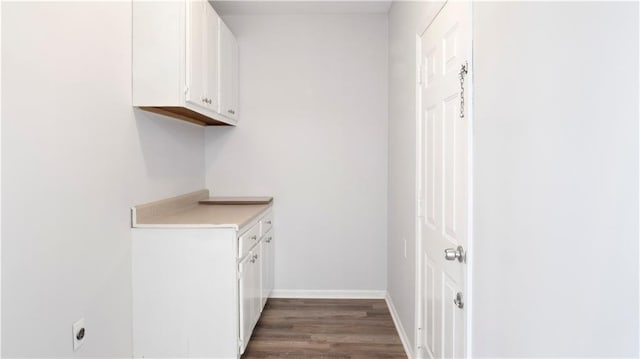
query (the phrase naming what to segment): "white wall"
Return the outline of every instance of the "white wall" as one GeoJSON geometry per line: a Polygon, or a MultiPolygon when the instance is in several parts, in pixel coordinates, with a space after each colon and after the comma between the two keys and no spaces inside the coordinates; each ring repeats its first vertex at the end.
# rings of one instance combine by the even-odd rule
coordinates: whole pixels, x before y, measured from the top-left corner
{"type": "Polygon", "coordinates": [[[133,110],[131,104],[131,4],[126,2],[86,2],[32,3],[4,2],[2,12],[2,283],[2,357],[92,357],[115,358],[131,356],[131,300],[129,206],[204,188],[204,130],[200,127],[133,110]],[[78,353],[72,354],[71,324],[82,316],[86,319],[87,331],[86,344],[78,353]]]}
{"type": "Polygon", "coordinates": [[[416,257],[415,225],[416,135],[416,37],[426,26],[435,15],[443,2],[425,2],[401,1],[393,3],[389,13],[389,131],[388,216],[388,268],[387,275],[388,291],[410,343],[411,348],[415,348],[415,279],[416,257]],[[404,256],[404,239],[407,243],[407,257],[404,256]]]}
{"type": "Polygon", "coordinates": [[[276,253],[276,290],[384,290],[386,286],[387,85],[387,14],[310,14],[306,15],[229,15],[224,19],[238,38],[240,57],[240,121],[237,128],[209,128],[206,132],[206,166],[207,186],[215,195],[270,195],[275,197],[276,253]]]}
{"type": "Polygon", "coordinates": [[[529,3],[510,3],[478,3],[474,5],[475,157],[475,283],[473,355],[477,357],[638,357],[638,54],[638,3],[529,3]]]}

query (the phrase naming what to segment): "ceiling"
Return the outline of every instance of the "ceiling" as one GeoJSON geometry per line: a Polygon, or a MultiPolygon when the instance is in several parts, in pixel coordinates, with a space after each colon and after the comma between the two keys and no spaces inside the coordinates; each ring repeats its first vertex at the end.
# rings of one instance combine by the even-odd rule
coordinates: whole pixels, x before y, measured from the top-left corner
{"type": "Polygon", "coordinates": [[[353,13],[387,13],[391,4],[391,0],[375,0],[363,1],[355,0],[337,1],[333,0],[297,1],[282,1],[260,0],[256,1],[234,0],[213,0],[211,2],[216,10],[221,16],[230,15],[253,14],[330,14],[353,13]]]}

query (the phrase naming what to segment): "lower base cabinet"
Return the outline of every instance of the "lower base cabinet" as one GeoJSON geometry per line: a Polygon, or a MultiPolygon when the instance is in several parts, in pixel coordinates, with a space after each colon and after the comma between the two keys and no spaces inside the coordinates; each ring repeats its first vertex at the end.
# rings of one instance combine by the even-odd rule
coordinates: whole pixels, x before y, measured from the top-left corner
{"type": "Polygon", "coordinates": [[[262,297],[261,278],[261,268],[263,260],[261,255],[262,241],[239,263],[239,272],[238,276],[239,284],[240,314],[240,335],[241,353],[243,353],[247,346],[254,328],[259,319],[262,307],[261,304],[262,297]]]}
{"type": "Polygon", "coordinates": [[[240,231],[232,228],[132,228],[133,322],[133,340],[134,358],[239,358],[246,348],[266,302],[273,288],[274,244],[271,208],[240,231]]]}

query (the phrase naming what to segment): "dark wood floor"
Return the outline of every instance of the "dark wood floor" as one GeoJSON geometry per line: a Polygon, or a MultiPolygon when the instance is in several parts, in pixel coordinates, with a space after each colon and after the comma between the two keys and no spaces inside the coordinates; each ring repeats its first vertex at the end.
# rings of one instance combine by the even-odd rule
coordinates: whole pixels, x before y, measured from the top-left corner
{"type": "Polygon", "coordinates": [[[296,299],[269,299],[242,359],[263,358],[296,358],[341,359],[407,358],[386,304],[384,300],[296,299]]]}

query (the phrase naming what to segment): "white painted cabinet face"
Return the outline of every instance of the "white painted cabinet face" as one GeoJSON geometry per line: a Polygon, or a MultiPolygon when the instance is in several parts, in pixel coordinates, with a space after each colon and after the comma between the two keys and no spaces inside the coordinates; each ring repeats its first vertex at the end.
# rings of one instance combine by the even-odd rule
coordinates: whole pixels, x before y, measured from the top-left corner
{"type": "Polygon", "coordinates": [[[134,342],[134,357],[161,358],[239,358],[247,346],[273,284],[273,239],[271,233],[272,212],[268,211],[254,222],[239,230],[235,228],[133,228],[132,269],[134,312],[133,316],[134,342]]]}
{"type": "Polygon", "coordinates": [[[235,125],[237,121],[237,45],[234,36],[219,17],[208,0],[186,0],[182,1],[134,1],[132,7],[132,104],[144,110],[203,125],[235,125]],[[220,90],[225,91],[225,106],[221,105],[220,90]],[[225,76],[221,78],[220,69],[224,69],[225,76]],[[228,52],[221,54],[221,49],[228,52]]]}
{"type": "Polygon", "coordinates": [[[262,311],[262,306],[260,305],[262,296],[262,243],[264,242],[260,242],[253,251],[255,260],[251,269],[253,275],[251,285],[252,283],[251,298],[251,313],[254,315],[251,319],[251,332],[253,329],[260,318],[260,314],[262,311]]]}
{"type": "Polygon", "coordinates": [[[188,5],[188,27],[187,50],[186,54],[187,62],[187,101],[194,105],[216,111],[218,110],[218,30],[219,18],[215,11],[208,2],[201,0],[189,0],[188,5]]]}
{"type": "Polygon", "coordinates": [[[205,13],[206,9],[204,1],[198,0],[188,0],[187,19],[188,24],[187,29],[187,49],[186,53],[187,65],[187,81],[188,90],[186,96],[186,101],[194,105],[206,108],[205,83],[204,75],[205,65],[205,13]]]}
{"type": "Polygon", "coordinates": [[[253,330],[261,314],[261,296],[262,246],[262,242],[257,245],[249,253],[239,264],[239,287],[240,331],[241,353],[243,353],[250,339],[253,330]]]}
{"type": "Polygon", "coordinates": [[[256,266],[253,257],[253,252],[250,252],[244,260],[239,265],[239,291],[240,331],[241,353],[243,353],[250,339],[252,328],[252,320],[254,316],[253,309],[253,298],[252,294],[254,285],[254,274],[252,269],[256,266]]]}
{"type": "Polygon", "coordinates": [[[274,286],[274,255],[275,251],[274,242],[273,230],[271,230],[263,237],[262,279],[262,308],[265,304],[272,291],[274,286]]]}
{"type": "Polygon", "coordinates": [[[205,38],[206,44],[205,48],[206,50],[205,71],[206,75],[205,90],[206,97],[208,98],[207,104],[208,108],[214,111],[218,111],[219,105],[219,73],[218,75],[219,67],[218,68],[219,60],[218,44],[219,36],[219,23],[221,22],[217,14],[210,4],[207,3],[205,13],[206,23],[205,21],[206,34],[205,38]]]}
{"type": "Polygon", "coordinates": [[[272,212],[268,212],[258,223],[239,236],[239,256],[241,260],[238,265],[239,284],[238,291],[240,315],[239,319],[240,335],[240,351],[243,353],[250,338],[253,330],[259,319],[266,302],[272,291],[274,280],[274,255],[273,216],[272,212]]]}
{"type": "Polygon", "coordinates": [[[219,112],[223,115],[233,119],[238,119],[238,47],[236,39],[224,22],[220,22],[220,36],[219,41],[220,62],[219,66],[220,80],[220,108],[219,112]]]}

